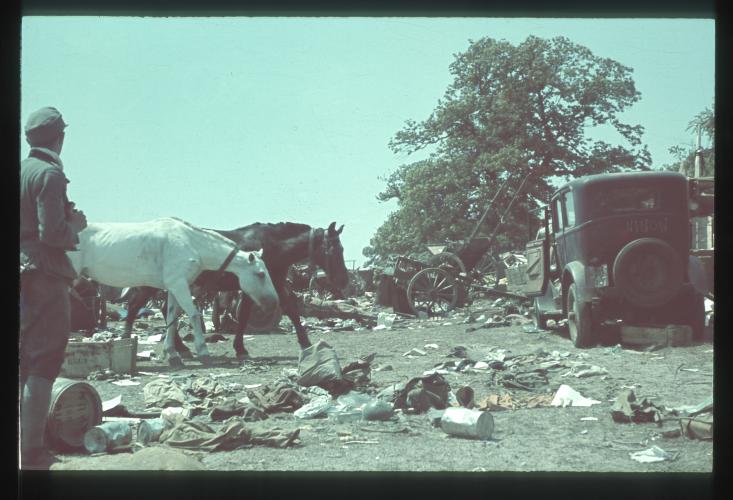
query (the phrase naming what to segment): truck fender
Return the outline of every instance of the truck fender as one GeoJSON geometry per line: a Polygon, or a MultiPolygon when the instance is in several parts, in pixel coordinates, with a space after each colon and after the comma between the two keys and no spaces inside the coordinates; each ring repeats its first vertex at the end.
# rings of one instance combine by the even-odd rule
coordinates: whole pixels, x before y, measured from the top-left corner
{"type": "MultiPolygon", "coordinates": [[[[562,284],[563,296],[565,296],[571,283],[577,283],[577,300],[581,302],[591,301],[587,293],[585,266],[581,263],[577,261],[572,261],[565,266],[562,275],[562,284]]],[[[566,306],[565,299],[563,301],[563,309],[565,310],[566,306]]]]}

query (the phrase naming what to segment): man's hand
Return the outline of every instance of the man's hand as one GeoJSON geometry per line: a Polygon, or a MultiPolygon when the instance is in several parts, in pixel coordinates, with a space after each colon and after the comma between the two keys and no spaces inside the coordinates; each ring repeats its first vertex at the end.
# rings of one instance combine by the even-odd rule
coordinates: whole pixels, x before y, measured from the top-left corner
{"type": "Polygon", "coordinates": [[[73,210],[69,219],[69,223],[73,231],[77,234],[83,230],[87,227],[87,222],[86,217],[82,211],[78,210],[73,210]]]}

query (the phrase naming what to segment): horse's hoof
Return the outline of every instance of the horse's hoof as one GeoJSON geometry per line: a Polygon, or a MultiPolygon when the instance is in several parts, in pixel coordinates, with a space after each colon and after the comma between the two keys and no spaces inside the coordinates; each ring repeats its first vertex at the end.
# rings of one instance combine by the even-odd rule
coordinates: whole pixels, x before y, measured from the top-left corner
{"type": "Polygon", "coordinates": [[[190,350],[186,349],[187,350],[178,351],[179,356],[184,359],[193,359],[194,356],[190,350]]]}
{"type": "Polygon", "coordinates": [[[183,362],[180,357],[170,357],[169,360],[169,366],[174,369],[181,369],[185,367],[185,366],[183,362]]]}
{"type": "Polygon", "coordinates": [[[236,356],[238,361],[245,361],[251,359],[251,357],[249,353],[247,352],[243,352],[245,353],[237,353],[236,356]]]}

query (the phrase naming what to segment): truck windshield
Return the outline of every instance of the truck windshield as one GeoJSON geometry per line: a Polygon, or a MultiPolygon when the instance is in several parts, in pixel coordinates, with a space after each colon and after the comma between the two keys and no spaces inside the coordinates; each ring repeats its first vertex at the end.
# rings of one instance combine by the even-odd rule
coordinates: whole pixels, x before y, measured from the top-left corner
{"type": "Polygon", "coordinates": [[[595,209],[594,211],[597,215],[610,213],[632,211],[650,211],[659,209],[661,197],[659,189],[654,187],[615,187],[605,189],[599,192],[594,200],[595,209]]]}

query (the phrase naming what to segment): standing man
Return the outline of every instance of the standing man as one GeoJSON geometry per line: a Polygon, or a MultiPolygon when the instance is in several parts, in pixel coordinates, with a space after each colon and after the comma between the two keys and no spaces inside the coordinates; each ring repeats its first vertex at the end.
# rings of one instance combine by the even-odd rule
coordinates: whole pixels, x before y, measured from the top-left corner
{"type": "Polygon", "coordinates": [[[64,142],[66,124],[58,110],[51,107],[45,107],[31,114],[25,127],[26,138],[31,148],[29,157],[20,162],[20,373],[21,468],[47,468],[56,460],[43,443],[53,383],[60,372],[70,333],[69,287],[76,274],[65,251],[74,250],[79,240],[77,234],[87,226],[83,212],[75,210],[66,195],[67,181],[59,155],[64,142]]]}

